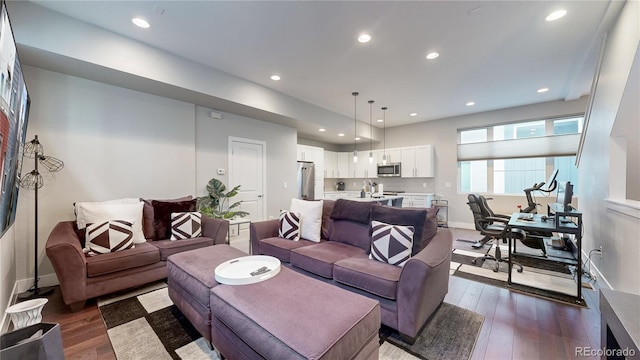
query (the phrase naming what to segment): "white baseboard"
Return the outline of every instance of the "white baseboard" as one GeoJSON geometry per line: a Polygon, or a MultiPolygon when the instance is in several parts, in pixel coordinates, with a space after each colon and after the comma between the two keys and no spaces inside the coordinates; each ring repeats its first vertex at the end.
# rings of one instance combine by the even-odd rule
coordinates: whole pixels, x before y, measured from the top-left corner
{"type": "MultiPolygon", "coordinates": [[[[39,287],[45,287],[54,286],[59,284],[56,274],[46,274],[48,275],[39,276],[39,281],[38,283],[39,287]]],[[[26,291],[33,286],[33,277],[28,279],[18,280],[14,289],[17,289],[18,294],[26,291]]]]}
{"type": "Polygon", "coordinates": [[[453,228],[457,228],[466,229],[475,230],[475,225],[472,223],[453,222],[449,222],[448,225],[449,227],[453,228]]]}

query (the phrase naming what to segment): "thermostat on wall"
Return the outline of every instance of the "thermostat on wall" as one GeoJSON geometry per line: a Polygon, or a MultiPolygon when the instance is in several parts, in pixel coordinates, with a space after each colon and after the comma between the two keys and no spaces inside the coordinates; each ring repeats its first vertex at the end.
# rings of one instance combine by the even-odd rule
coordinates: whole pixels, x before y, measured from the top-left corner
{"type": "Polygon", "coordinates": [[[217,174],[220,175],[225,175],[225,169],[217,169],[217,174]]]}

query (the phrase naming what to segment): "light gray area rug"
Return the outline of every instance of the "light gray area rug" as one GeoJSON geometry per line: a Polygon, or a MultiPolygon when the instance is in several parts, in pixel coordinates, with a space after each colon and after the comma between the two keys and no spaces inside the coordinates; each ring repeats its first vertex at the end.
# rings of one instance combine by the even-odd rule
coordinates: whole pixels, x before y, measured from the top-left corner
{"type": "MultiPolygon", "coordinates": [[[[218,354],[209,348],[206,342],[170,300],[165,283],[156,283],[136,290],[99,299],[98,304],[101,315],[106,325],[109,338],[117,358],[121,360],[150,359],[154,360],[169,359],[209,359],[220,360],[218,354]]],[[[424,327],[414,344],[410,345],[403,342],[396,331],[383,326],[380,332],[380,346],[379,359],[386,360],[401,360],[424,359],[432,360],[457,359],[468,359],[472,353],[484,320],[484,316],[444,302],[424,327]]]]}

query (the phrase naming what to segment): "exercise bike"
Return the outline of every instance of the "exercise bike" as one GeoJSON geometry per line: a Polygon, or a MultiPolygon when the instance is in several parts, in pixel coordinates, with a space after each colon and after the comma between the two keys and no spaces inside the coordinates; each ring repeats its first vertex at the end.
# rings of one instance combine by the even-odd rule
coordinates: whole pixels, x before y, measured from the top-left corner
{"type": "Polygon", "coordinates": [[[534,214],[537,213],[537,208],[539,204],[536,203],[533,194],[534,191],[538,191],[548,193],[552,192],[556,189],[557,183],[556,179],[558,172],[557,168],[553,172],[546,183],[544,182],[536,183],[530,188],[524,189],[528,205],[525,209],[520,209],[520,212],[525,213],[530,213],[534,214]],[[542,189],[545,184],[547,184],[547,188],[542,189]]]}

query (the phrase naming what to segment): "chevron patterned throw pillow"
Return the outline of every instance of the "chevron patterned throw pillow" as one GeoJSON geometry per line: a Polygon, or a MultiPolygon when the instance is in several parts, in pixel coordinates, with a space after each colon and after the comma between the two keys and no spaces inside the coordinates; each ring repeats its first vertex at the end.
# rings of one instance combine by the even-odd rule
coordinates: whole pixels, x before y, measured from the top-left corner
{"type": "Polygon", "coordinates": [[[372,241],[370,258],[393,265],[403,267],[406,262],[411,258],[411,252],[413,240],[414,226],[408,226],[392,225],[377,221],[371,221],[372,235],[372,241]]]}
{"type": "Polygon", "coordinates": [[[297,241],[300,239],[300,214],[289,211],[282,211],[279,217],[279,231],[278,236],[285,239],[297,241]]]}
{"type": "Polygon", "coordinates": [[[129,249],[134,247],[133,238],[133,230],[132,223],[122,220],[113,220],[98,223],[88,224],[86,228],[86,247],[94,253],[102,254],[129,249]]]}
{"type": "Polygon", "coordinates": [[[200,212],[180,212],[171,214],[171,235],[170,240],[173,241],[194,238],[202,236],[202,229],[201,225],[202,221],[200,212]]]}

